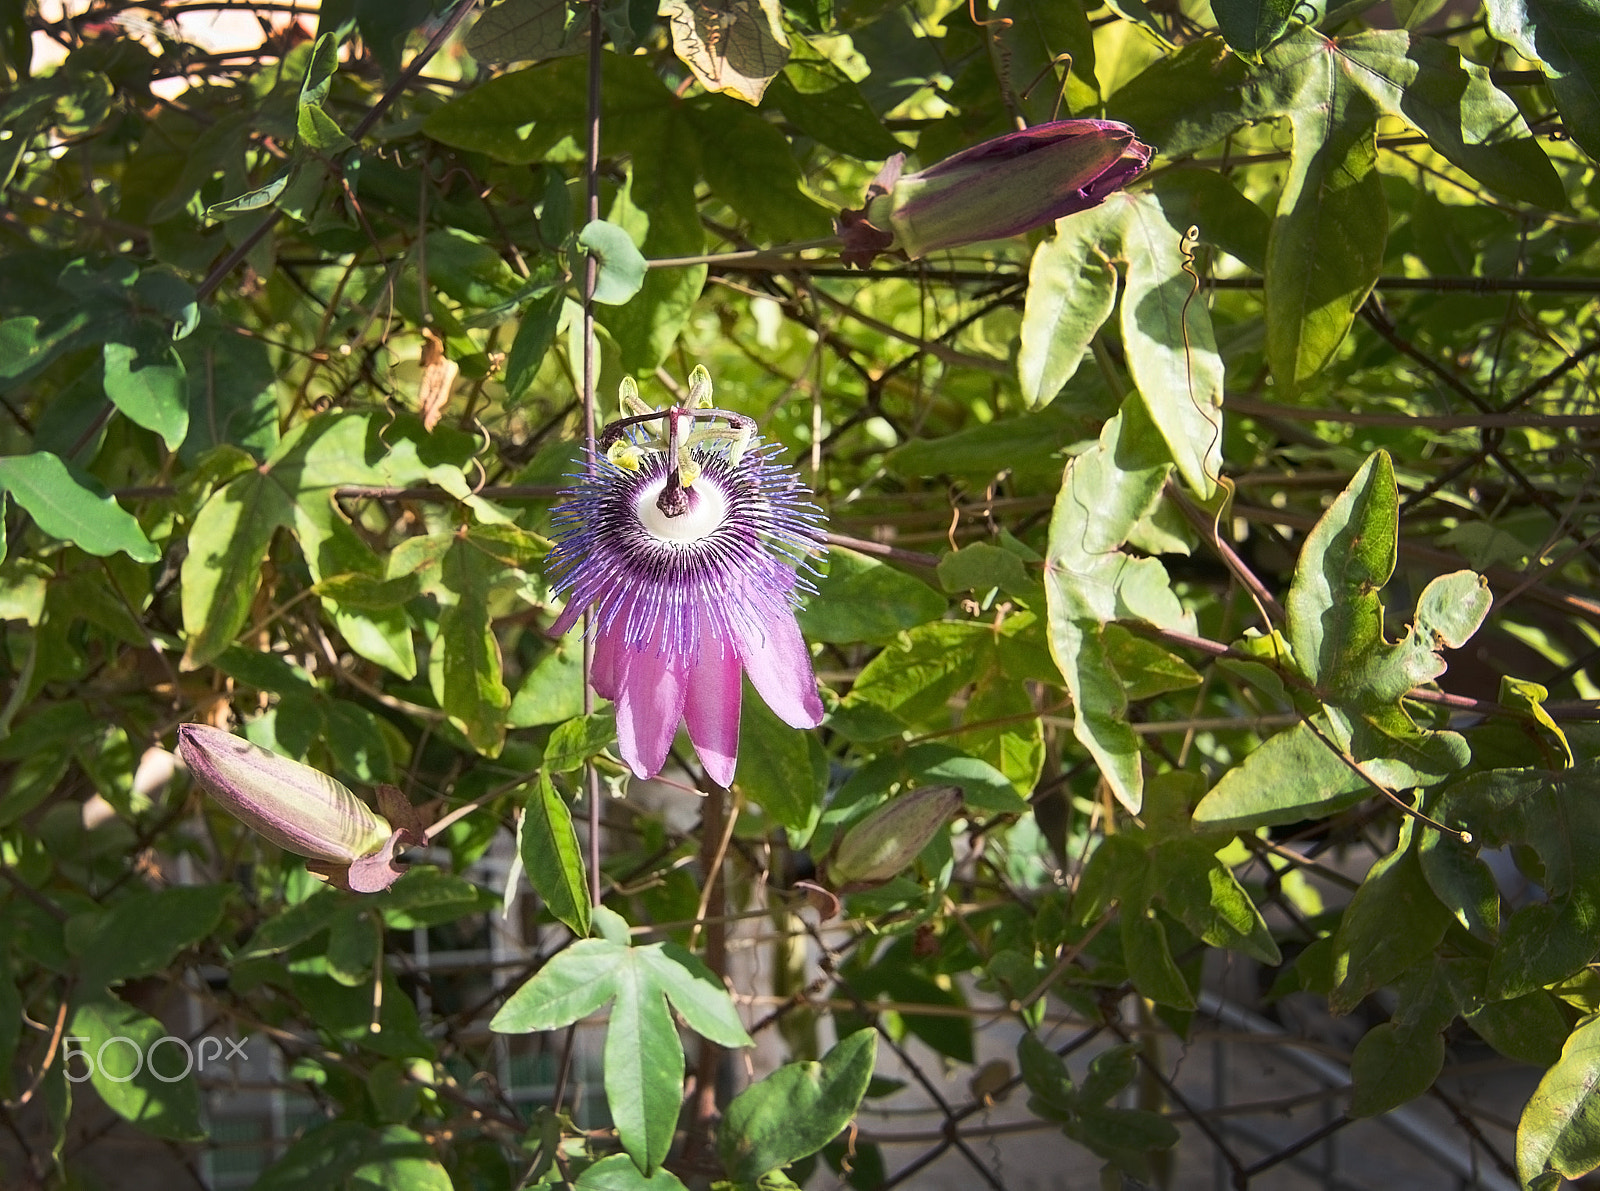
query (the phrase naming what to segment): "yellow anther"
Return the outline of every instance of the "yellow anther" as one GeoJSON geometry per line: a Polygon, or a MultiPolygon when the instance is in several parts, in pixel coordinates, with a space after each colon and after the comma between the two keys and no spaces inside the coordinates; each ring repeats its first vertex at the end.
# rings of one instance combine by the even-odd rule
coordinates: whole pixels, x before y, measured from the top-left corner
{"type": "Polygon", "coordinates": [[[691,486],[701,473],[701,469],[698,463],[692,460],[686,460],[680,464],[678,471],[681,486],[686,488],[691,486]]]}
{"type": "Polygon", "coordinates": [[[609,461],[618,466],[631,471],[638,471],[640,467],[643,453],[637,446],[624,440],[619,440],[611,445],[607,451],[607,457],[609,461]]]}

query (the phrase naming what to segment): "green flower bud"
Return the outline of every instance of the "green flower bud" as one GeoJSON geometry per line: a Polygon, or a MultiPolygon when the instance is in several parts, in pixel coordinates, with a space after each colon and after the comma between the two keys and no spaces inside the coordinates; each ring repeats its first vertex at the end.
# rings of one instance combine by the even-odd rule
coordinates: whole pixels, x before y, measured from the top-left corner
{"type": "Polygon", "coordinates": [[[225,731],[201,725],[188,724],[178,727],[179,752],[196,782],[234,817],[279,847],[301,856],[346,866],[383,848],[395,833],[391,825],[332,777],[225,731]]]}
{"type": "Polygon", "coordinates": [[[826,866],[827,877],[837,887],[884,882],[907,868],[963,803],[962,791],[953,785],[921,788],[894,798],[865,817],[842,836],[826,866]]]}

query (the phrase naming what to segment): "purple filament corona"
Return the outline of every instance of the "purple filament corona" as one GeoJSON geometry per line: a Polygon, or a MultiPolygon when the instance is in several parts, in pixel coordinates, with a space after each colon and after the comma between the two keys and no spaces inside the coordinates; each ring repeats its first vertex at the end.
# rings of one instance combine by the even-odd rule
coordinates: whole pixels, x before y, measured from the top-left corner
{"type": "Polygon", "coordinates": [[[727,786],[736,766],[742,671],[780,719],[797,728],[814,727],[823,717],[809,656],[793,616],[799,593],[811,587],[797,570],[822,543],[821,515],[796,473],[774,460],[778,446],[753,444],[735,463],[725,443],[704,442],[689,451],[700,472],[684,489],[677,515],[662,510],[661,495],[677,472],[677,460],[634,439],[643,448],[634,469],[597,455],[592,470],[567,491],[554,513],[557,542],[548,561],[554,591],[567,595],[567,606],[550,632],[557,636],[571,629],[585,609],[593,609],[594,648],[591,683],[598,694],[616,703],[619,751],[634,772],[644,778],[660,772],[680,721],[684,723],[711,780],[727,786]]]}

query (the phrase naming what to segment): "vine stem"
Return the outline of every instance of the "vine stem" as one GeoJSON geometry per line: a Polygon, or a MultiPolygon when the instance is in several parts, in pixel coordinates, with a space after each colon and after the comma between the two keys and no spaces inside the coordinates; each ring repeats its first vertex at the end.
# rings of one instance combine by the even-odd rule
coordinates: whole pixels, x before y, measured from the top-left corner
{"type": "MultiPolygon", "coordinates": [[[[719,980],[725,978],[727,963],[726,890],[723,875],[724,864],[738,812],[737,804],[729,811],[727,789],[708,781],[702,810],[700,855],[705,885],[690,943],[691,950],[703,924],[705,936],[704,963],[719,980]]],[[[682,1160],[686,1170],[695,1168],[708,1141],[710,1123],[716,1113],[717,1070],[724,1050],[710,1039],[701,1038],[692,1104],[682,1160]]]]}
{"type": "MultiPolygon", "coordinates": [[[[599,219],[600,180],[599,175],[602,95],[603,31],[599,0],[590,0],[587,94],[586,222],[599,219]]],[[[597,370],[594,303],[599,261],[592,252],[586,255],[582,290],[583,380],[582,398],[585,453],[589,468],[593,469],[596,438],[596,402],[597,370]]],[[[588,798],[588,864],[591,902],[597,907],[601,901],[600,840],[601,803],[599,773],[591,762],[584,766],[588,798]]],[[[582,707],[586,716],[594,711],[594,695],[590,682],[593,660],[592,611],[584,614],[582,707]]]]}

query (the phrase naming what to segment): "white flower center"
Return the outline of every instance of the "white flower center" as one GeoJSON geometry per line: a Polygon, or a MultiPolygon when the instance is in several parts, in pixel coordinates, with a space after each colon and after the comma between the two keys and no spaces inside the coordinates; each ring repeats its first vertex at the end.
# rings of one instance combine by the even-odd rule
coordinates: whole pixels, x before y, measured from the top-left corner
{"type": "Polygon", "coordinates": [[[637,498],[636,514],[644,528],[657,540],[686,543],[699,541],[710,535],[725,522],[727,514],[727,500],[719,487],[703,476],[685,491],[689,498],[690,509],[678,517],[669,517],[657,507],[657,501],[666,485],[667,476],[663,476],[644,487],[637,498]]]}

